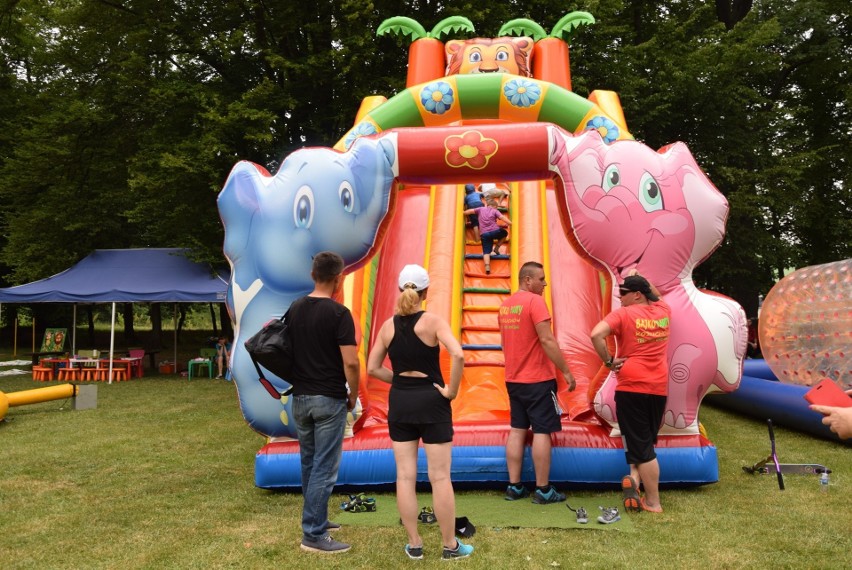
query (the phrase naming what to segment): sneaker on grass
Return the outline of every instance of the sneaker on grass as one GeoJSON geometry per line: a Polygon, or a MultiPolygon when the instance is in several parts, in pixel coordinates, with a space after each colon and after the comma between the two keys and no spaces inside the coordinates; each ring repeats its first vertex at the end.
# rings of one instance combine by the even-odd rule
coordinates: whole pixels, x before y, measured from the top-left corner
{"type": "Polygon", "coordinates": [[[302,539],[301,548],[305,552],[326,553],[330,554],[337,553],[342,553],[347,551],[352,547],[348,544],[334,540],[331,536],[328,535],[323,538],[316,541],[310,541],[306,539],[302,539]]]}
{"type": "Polygon", "coordinates": [[[542,492],[541,489],[536,489],[534,496],[533,494],[532,502],[538,504],[550,504],[566,501],[566,495],[559,492],[551,485],[547,492],[542,492]]]}
{"type": "Polygon", "coordinates": [[[516,485],[508,485],[504,498],[509,501],[513,501],[525,498],[529,496],[529,491],[523,484],[516,485]]]}
{"type": "Polygon", "coordinates": [[[620,516],[617,507],[602,507],[602,506],[598,508],[603,512],[598,518],[598,522],[602,524],[611,524],[620,521],[620,516]]]}
{"type": "Polygon", "coordinates": [[[442,560],[450,560],[454,559],[467,558],[473,553],[474,549],[473,545],[467,545],[456,539],[457,545],[455,549],[443,548],[442,560]]]}
{"type": "Polygon", "coordinates": [[[578,507],[577,509],[573,509],[570,505],[566,503],[566,507],[570,510],[576,513],[577,523],[582,524],[588,524],[588,517],[586,509],[583,507],[578,507]]]}
{"type": "Polygon", "coordinates": [[[408,544],[406,544],[404,548],[405,552],[410,559],[424,559],[423,552],[423,547],[422,545],[418,547],[413,547],[408,544]]]}

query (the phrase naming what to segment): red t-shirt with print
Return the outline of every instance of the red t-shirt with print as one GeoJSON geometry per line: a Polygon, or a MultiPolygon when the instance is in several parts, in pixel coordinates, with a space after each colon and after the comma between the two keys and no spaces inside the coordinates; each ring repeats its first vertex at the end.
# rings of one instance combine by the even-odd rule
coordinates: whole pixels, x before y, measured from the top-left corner
{"type": "Polygon", "coordinates": [[[538,323],[551,320],[551,316],[542,296],[520,289],[500,305],[498,316],[505,362],[505,378],[506,382],[527,383],[535,383],[556,378],[555,367],[541,347],[535,327],[538,323]]]}
{"type": "Polygon", "coordinates": [[[609,314],[605,318],[617,340],[617,356],[627,358],[623,366],[616,374],[618,391],[633,392],[666,396],[668,392],[668,373],[667,350],[671,312],[669,307],[664,301],[660,300],[647,305],[638,304],[620,308],[609,314]]]}

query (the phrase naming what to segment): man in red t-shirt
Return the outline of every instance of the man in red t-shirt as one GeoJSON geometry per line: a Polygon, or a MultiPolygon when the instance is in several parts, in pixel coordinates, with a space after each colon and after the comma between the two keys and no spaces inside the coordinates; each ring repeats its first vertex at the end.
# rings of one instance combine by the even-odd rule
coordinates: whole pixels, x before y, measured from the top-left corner
{"type": "Polygon", "coordinates": [[[621,480],[625,509],[662,513],[659,495],[659,466],[654,448],[665,409],[668,386],[668,371],[667,351],[671,310],[660,298],[660,292],[634,269],[619,287],[622,307],[613,311],[592,329],[591,338],[594,348],[605,364],[615,372],[617,381],[615,396],[616,411],[630,473],[621,480]],[[618,357],[610,356],[606,343],[606,336],[616,335],[618,357]],[[644,484],[645,496],[639,497],[639,484],[644,484]]]}
{"type": "Polygon", "coordinates": [[[505,495],[505,500],[516,500],[529,496],[530,492],[521,482],[522,461],[527,432],[531,427],[533,432],[532,455],[536,481],[536,489],[532,499],[534,503],[545,504],[563,501],[567,498],[549,483],[551,459],[551,433],[561,431],[561,412],[556,395],[557,389],[554,364],[562,373],[572,392],[575,387],[575,381],[567,366],[551,329],[551,316],[542,295],[547,284],[542,264],[528,261],[521,268],[519,274],[519,290],[501,304],[498,316],[505,362],[505,378],[510,404],[510,431],[506,445],[506,458],[510,482],[505,495]]]}

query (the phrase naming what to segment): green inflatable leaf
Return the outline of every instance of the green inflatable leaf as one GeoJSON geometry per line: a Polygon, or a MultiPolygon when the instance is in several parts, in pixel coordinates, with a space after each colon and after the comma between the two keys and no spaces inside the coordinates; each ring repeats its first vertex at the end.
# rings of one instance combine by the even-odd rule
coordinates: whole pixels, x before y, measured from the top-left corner
{"type": "Polygon", "coordinates": [[[557,23],[551,32],[550,37],[559,38],[565,40],[572,30],[582,25],[590,25],[596,22],[594,18],[590,13],[581,11],[576,11],[565,15],[557,23]]]}
{"type": "Polygon", "coordinates": [[[513,35],[529,36],[538,41],[547,37],[547,33],[542,26],[532,20],[524,18],[518,18],[505,23],[498,32],[498,36],[513,35]]]}
{"type": "Polygon", "coordinates": [[[384,20],[377,29],[376,35],[379,36],[389,33],[411,36],[411,42],[421,38],[429,37],[424,27],[417,21],[407,17],[398,16],[384,20]]]}
{"type": "Polygon", "coordinates": [[[460,31],[471,32],[471,33],[475,32],[474,26],[468,18],[461,16],[451,16],[437,23],[428,35],[428,37],[439,39],[443,34],[452,33],[460,31]]]}

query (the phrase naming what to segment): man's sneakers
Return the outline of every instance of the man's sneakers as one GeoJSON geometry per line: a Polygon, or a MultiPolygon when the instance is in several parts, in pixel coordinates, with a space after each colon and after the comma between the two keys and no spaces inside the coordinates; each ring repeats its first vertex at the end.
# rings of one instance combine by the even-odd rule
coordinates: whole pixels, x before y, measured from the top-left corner
{"type": "Polygon", "coordinates": [[[541,488],[537,488],[532,498],[532,502],[538,504],[550,504],[566,501],[566,495],[559,492],[551,485],[550,485],[547,491],[543,492],[541,488]]]}
{"type": "Polygon", "coordinates": [[[638,486],[634,478],[628,475],[622,478],[621,484],[623,496],[623,505],[626,511],[640,511],[640,496],[638,486]]]}
{"type": "Polygon", "coordinates": [[[443,548],[442,560],[450,560],[454,559],[467,558],[473,553],[474,549],[473,545],[467,545],[456,539],[457,544],[455,549],[443,548]]]}
{"type": "Polygon", "coordinates": [[[310,541],[304,538],[301,543],[301,550],[308,552],[331,554],[338,553],[342,553],[350,550],[351,546],[347,544],[334,540],[332,537],[327,535],[323,538],[316,541],[310,541]]]}
{"type": "Polygon", "coordinates": [[[326,524],[326,531],[332,532],[335,531],[340,530],[341,526],[341,524],[333,521],[328,521],[326,524]]]}
{"type": "Polygon", "coordinates": [[[521,483],[514,485],[510,484],[507,488],[504,498],[509,501],[513,501],[525,498],[530,495],[529,490],[522,484],[521,483]]]}
{"type": "Polygon", "coordinates": [[[407,556],[411,559],[415,559],[419,560],[424,558],[423,553],[423,547],[422,545],[418,547],[413,547],[406,543],[404,550],[407,556]]]}
{"type": "Polygon", "coordinates": [[[618,511],[617,507],[602,507],[602,506],[598,508],[603,512],[597,519],[599,523],[604,524],[611,524],[620,521],[621,518],[618,511]]]}

